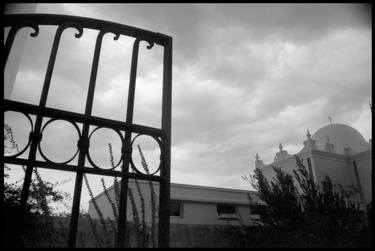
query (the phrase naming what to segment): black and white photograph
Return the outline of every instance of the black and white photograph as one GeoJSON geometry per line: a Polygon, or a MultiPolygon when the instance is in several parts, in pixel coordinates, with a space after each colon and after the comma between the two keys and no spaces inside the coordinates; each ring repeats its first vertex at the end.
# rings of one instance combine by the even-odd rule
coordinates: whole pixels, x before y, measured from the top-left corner
{"type": "Polygon", "coordinates": [[[3,21],[4,35],[3,60],[4,64],[3,101],[4,147],[1,189],[2,201],[2,248],[372,248],[372,3],[128,3],[4,3],[3,21]]]}

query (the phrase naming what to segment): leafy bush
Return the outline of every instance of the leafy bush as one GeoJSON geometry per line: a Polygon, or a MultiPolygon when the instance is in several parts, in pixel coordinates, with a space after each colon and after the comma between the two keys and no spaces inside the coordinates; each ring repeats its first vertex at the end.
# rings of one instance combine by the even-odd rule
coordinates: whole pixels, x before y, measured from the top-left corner
{"type": "MultiPolygon", "coordinates": [[[[66,199],[70,196],[66,193],[56,190],[56,185],[66,183],[67,180],[55,183],[47,182],[43,180],[37,168],[33,168],[34,177],[31,181],[30,185],[29,196],[24,214],[22,213],[19,205],[21,196],[22,187],[17,182],[11,183],[8,182],[9,176],[6,172],[11,170],[8,166],[4,164],[4,195],[3,208],[5,237],[4,238],[4,247],[22,247],[35,246],[36,243],[47,243],[47,245],[53,245],[54,241],[58,238],[58,233],[55,228],[51,217],[53,213],[49,204],[51,201],[64,203],[64,199],[66,199]]],[[[8,153],[12,151],[19,152],[18,146],[15,140],[11,127],[4,123],[4,153],[8,153]]],[[[26,167],[22,166],[23,170],[26,171],[26,167]]]]}
{"type": "Polygon", "coordinates": [[[320,185],[314,183],[302,161],[298,156],[295,156],[296,160],[297,169],[293,171],[293,176],[281,170],[281,168],[273,167],[276,175],[271,182],[267,180],[260,169],[255,169],[254,174],[248,180],[259,194],[260,199],[264,201],[267,205],[261,213],[261,218],[265,225],[253,229],[251,238],[255,238],[253,243],[259,243],[263,247],[268,245],[273,247],[277,246],[294,247],[353,247],[370,245],[367,232],[371,230],[364,225],[365,220],[362,213],[357,205],[347,200],[345,191],[341,190],[337,191],[331,180],[327,175],[320,185]]]}

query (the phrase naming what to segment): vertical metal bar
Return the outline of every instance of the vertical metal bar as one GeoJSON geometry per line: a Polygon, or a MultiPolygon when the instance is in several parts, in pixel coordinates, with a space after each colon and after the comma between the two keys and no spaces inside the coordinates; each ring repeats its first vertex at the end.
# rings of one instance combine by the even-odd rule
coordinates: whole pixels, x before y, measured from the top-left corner
{"type": "Polygon", "coordinates": [[[8,58],[11,49],[15,38],[16,33],[22,28],[25,27],[30,27],[34,29],[34,32],[30,34],[32,37],[36,37],[37,36],[39,32],[39,28],[38,25],[31,23],[29,23],[24,26],[16,25],[18,26],[12,26],[11,30],[9,31],[8,35],[4,48],[4,52],[3,67],[5,68],[8,58]]]}
{"type": "MultiPolygon", "coordinates": [[[[22,190],[21,195],[20,205],[22,212],[25,212],[28,196],[29,194],[29,190],[33,168],[32,162],[36,159],[36,154],[37,146],[40,140],[40,132],[42,120],[43,116],[37,116],[34,130],[32,135],[32,140],[30,148],[29,157],[29,163],[26,168],[25,177],[22,190]]],[[[40,107],[45,107],[47,99],[51,78],[60,41],[62,30],[63,32],[64,28],[60,26],[57,30],[54,39],[48,64],[45,78],[41,96],[39,104],[40,107]]]]}
{"type": "Polygon", "coordinates": [[[171,137],[171,112],[172,90],[172,38],[169,38],[168,43],[164,46],[163,73],[163,89],[162,112],[162,129],[167,136],[164,142],[164,156],[163,163],[161,171],[161,175],[163,178],[160,184],[159,211],[159,232],[158,247],[169,247],[169,238],[170,218],[169,214],[170,208],[169,206],[170,202],[170,159],[171,137]]]}
{"type": "Polygon", "coordinates": [[[4,52],[3,65],[4,71],[7,62],[10,51],[16,34],[19,29],[19,27],[15,26],[17,27],[12,27],[9,32],[7,38],[4,48],[4,52]]]}
{"type": "MultiPolygon", "coordinates": [[[[119,211],[118,224],[117,247],[124,247],[126,242],[126,222],[127,204],[128,182],[128,178],[129,166],[131,155],[131,132],[125,132],[124,147],[121,184],[120,199],[119,211]]],[[[134,42],[133,47],[130,76],[129,85],[128,98],[126,120],[127,123],[132,124],[133,120],[134,104],[135,94],[136,80],[139,46],[140,40],[138,37],[134,42]]]]}
{"type": "MultiPolygon", "coordinates": [[[[9,32],[7,38],[4,48],[3,68],[3,69],[5,73],[5,69],[8,58],[12,45],[14,41],[15,36],[18,29],[18,27],[12,27],[9,32]]],[[[1,182],[0,187],[1,198],[0,198],[2,203],[4,204],[4,182],[1,182]]],[[[4,177],[4,168],[1,168],[1,177],[4,177]]],[[[3,239],[6,238],[3,234],[2,238],[2,242],[3,244],[5,240],[3,239]]],[[[24,217],[24,211],[20,211],[23,213],[22,217],[24,217]]],[[[26,209],[24,208],[26,207],[21,207],[22,210],[26,209]]],[[[14,223],[17,224],[17,222],[14,223]]],[[[4,98],[3,101],[4,103],[4,98]]]]}
{"type": "MultiPolygon", "coordinates": [[[[83,176],[84,173],[82,169],[84,167],[86,154],[88,149],[88,138],[89,126],[88,122],[83,124],[82,135],[80,141],[80,150],[78,160],[78,165],[76,177],[72,209],[70,223],[69,232],[68,247],[75,247],[76,243],[76,239],[78,223],[80,202],[82,186],[83,176]]],[[[97,37],[93,59],[93,60],[87,97],[86,102],[85,115],[91,115],[93,103],[96,80],[101,47],[103,35],[107,32],[101,29],[97,37]]]]}

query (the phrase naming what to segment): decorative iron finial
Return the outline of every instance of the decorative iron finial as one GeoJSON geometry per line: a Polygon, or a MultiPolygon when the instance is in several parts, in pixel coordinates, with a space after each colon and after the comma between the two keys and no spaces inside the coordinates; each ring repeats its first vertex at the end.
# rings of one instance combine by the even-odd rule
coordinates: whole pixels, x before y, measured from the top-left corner
{"type": "Polygon", "coordinates": [[[311,139],[311,135],[309,131],[310,130],[307,130],[307,134],[306,135],[309,140],[311,139]]]}
{"type": "Polygon", "coordinates": [[[283,147],[281,143],[279,143],[279,148],[281,152],[283,148],[283,147]]]}
{"type": "Polygon", "coordinates": [[[259,156],[257,152],[255,158],[257,162],[259,160],[259,156]]]}

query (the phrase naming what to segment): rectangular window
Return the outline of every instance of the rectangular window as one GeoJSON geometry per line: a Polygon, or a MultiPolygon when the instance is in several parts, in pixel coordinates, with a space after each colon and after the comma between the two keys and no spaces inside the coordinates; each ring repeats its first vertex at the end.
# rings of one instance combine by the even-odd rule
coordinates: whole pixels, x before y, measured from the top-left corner
{"type": "Polygon", "coordinates": [[[359,175],[357,166],[355,161],[353,161],[353,165],[356,179],[358,188],[359,188],[360,195],[360,199],[363,200],[364,200],[364,198],[361,184],[359,175]]]}
{"type": "Polygon", "coordinates": [[[180,201],[174,200],[170,200],[170,216],[175,216],[182,217],[182,202],[180,201]]]}
{"type": "Polygon", "coordinates": [[[237,214],[237,207],[236,205],[224,204],[218,204],[217,207],[217,212],[220,217],[220,215],[229,214],[237,214]]]}
{"type": "Polygon", "coordinates": [[[309,175],[309,176],[312,181],[314,181],[314,178],[312,168],[311,162],[310,158],[307,158],[308,167],[309,175]]]}

